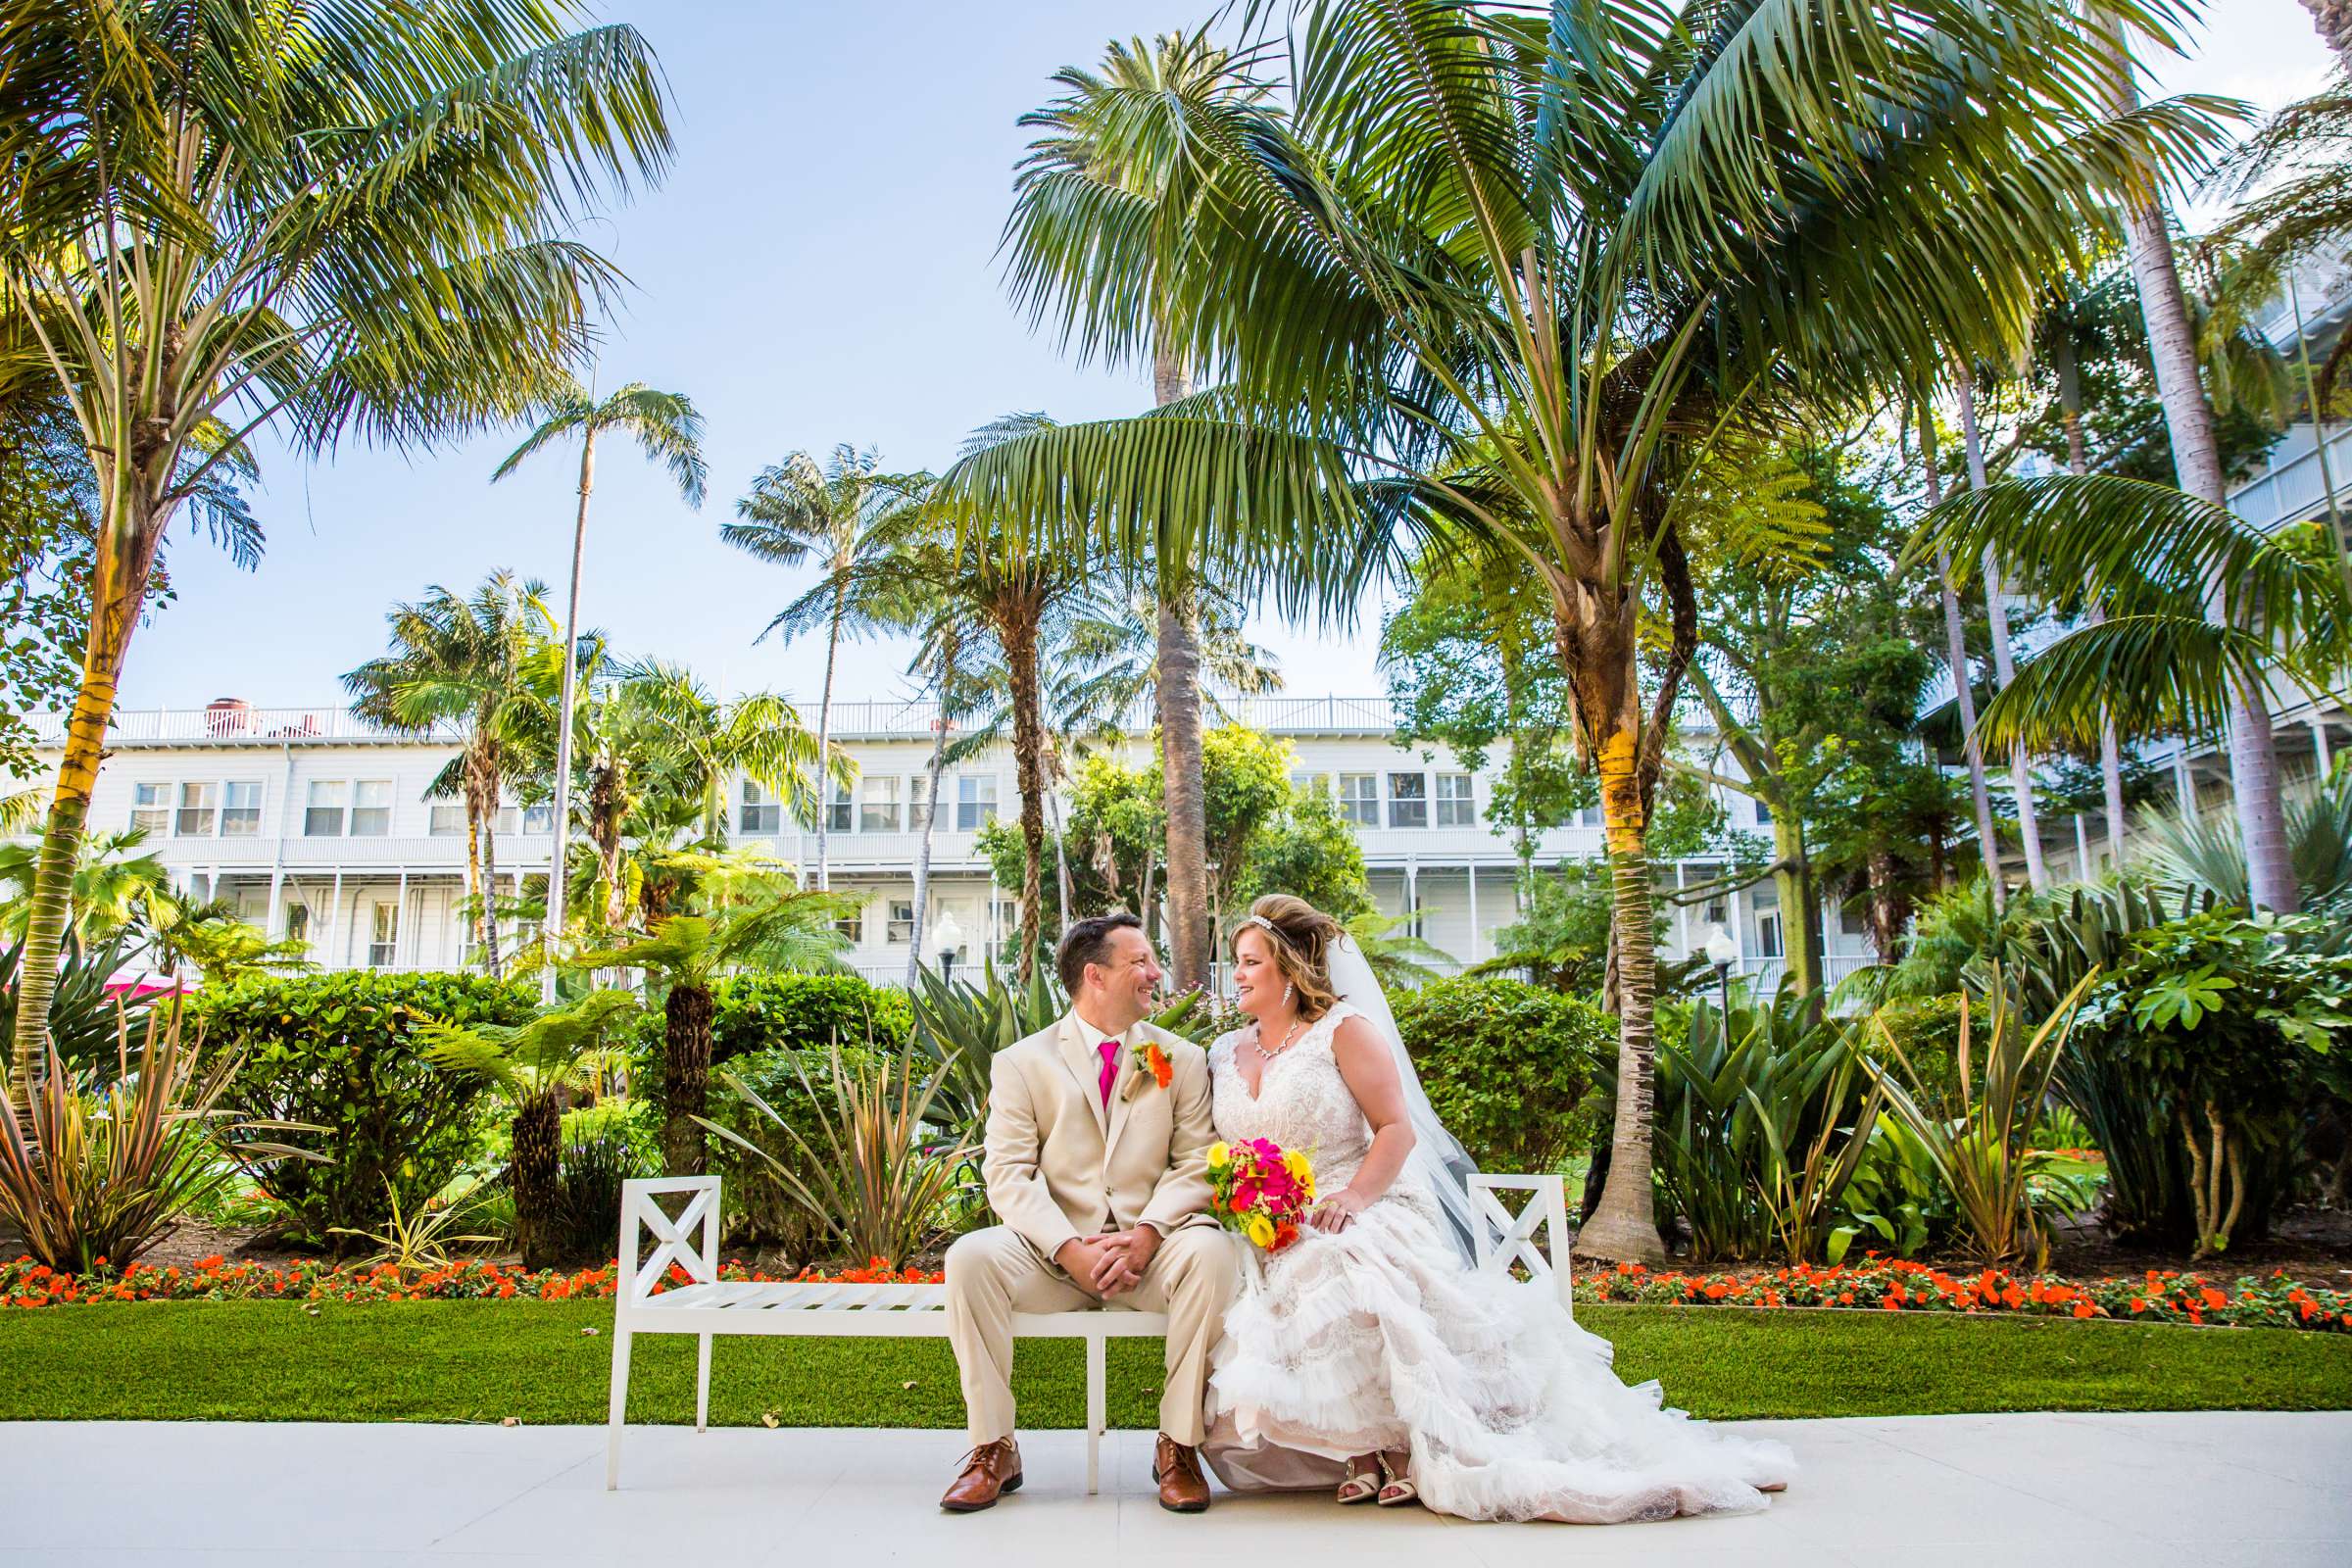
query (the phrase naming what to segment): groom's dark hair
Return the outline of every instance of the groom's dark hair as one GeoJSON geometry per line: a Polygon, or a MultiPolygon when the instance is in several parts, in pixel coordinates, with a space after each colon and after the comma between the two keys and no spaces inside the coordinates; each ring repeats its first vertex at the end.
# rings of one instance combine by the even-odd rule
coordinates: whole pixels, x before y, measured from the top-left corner
{"type": "Polygon", "coordinates": [[[1056,971],[1067,995],[1074,1000],[1082,988],[1086,966],[1090,963],[1104,963],[1108,958],[1111,934],[1121,928],[1142,929],[1143,921],[1135,914],[1124,910],[1085,918],[1072,923],[1065,931],[1056,950],[1056,971]]]}

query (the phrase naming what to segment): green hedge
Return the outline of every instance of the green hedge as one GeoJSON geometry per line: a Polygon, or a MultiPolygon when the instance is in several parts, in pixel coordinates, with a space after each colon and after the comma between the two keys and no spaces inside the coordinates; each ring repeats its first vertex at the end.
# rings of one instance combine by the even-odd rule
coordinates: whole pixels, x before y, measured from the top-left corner
{"type": "Polygon", "coordinates": [[[1401,1035],[1438,1115],[1483,1168],[1505,1172],[1549,1172],[1576,1151],[1585,1131],[1578,1110],[1593,1081],[1594,1065],[1614,1050],[1615,1021],[1588,1003],[1509,978],[1449,978],[1391,995],[1401,1035]]]}
{"type": "MultiPolygon", "coordinates": [[[[740,1054],[712,1072],[709,1115],[713,1122],[743,1137],[805,1178],[808,1157],[796,1141],[749,1102],[736,1086],[740,1084],[775,1111],[804,1142],[822,1156],[830,1147],[809,1091],[822,1098],[824,1116],[838,1120],[833,1095],[832,1047],[802,1051],[777,1046],[740,1054]]],[[[806,1261],[827,1249],[824,1225],[788,1197],[772,1166],[727,1140],[710,1138],[710,1159],[726,1193],[730,1245],[775,1247],[796,1260],[806,1261]]],[[[845,1037],[840,1047],[841,1063],[853,1076],[873,1066],[880,1054],[845,1037]]]]}
{"type": "Polygon", "coordinates": [[[812,1047],[819,1056],[836,1038],[846,1049],[868,1041],[895,1051],[907,1041],[914,1023],[910,999],[903,990],[873,986],[858,976],[837,974],[744,973],[722,978],[713,989],[712,1060],[714,1067],[747,1053],[778,1047],[812,1047]]]}
{"type": "Polygon", "coordinates": [[[415,1047],[415,1024],[427,1017],[461,1023],[521,1024],[534,1015],[535,996],[520,984],[469,974],[341,972],[292,977],[253,976],[219,992],[201,992],[189,1002],[189,1015],[203,1025],[208,1042],[241,1053],[229,1102],[253,1117],[321,1126],[325,1132],[270,1135],[326,1155],[327,1162],[286,1159],[256,1166],[254,1182],[288,1211],[290,1239],[348,1251],[357,1243],[334,1230],[377,1228],[389,1216],[393,1194],[405,1213],[424,1203],[461,1170],[476,1138],[483,1084],[431,1066],[415,1047]]]}

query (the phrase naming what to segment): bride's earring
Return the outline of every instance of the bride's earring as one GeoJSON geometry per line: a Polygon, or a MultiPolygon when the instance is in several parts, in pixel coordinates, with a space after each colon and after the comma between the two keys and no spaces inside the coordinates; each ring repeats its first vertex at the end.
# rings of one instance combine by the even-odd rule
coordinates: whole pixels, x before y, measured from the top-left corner
{"type": "Polygon", "coordinates": [[[1287,981],[1283,999],[1283,1004],[1286,1008],[1291,1005],[1295,995],[1295,986],[1287,981]]]}

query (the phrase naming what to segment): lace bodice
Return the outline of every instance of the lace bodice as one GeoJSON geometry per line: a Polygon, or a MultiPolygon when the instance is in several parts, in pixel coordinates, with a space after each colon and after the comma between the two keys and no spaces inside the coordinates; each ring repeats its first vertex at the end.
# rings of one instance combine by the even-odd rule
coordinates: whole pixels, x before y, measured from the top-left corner
{"type": "Polygon", "coordinates": [[[1263,1138],[1310,1157],[1319,1193],[1333,1192],[1353,1176],[1368,1150],[1372,1131],[1338,1066],[1332,1045],[1342,1020],[1359,1014],[1343,1001],[1306,1028],[1292,1046],[1265,1062],[1257,1096],[1252,1096],[1237,1061],[1237,1053],[1254,1033],[1254,1023],[1220,1037],[1211,1048],[1212,1116],[1220,1140],[1263,1138]]]}

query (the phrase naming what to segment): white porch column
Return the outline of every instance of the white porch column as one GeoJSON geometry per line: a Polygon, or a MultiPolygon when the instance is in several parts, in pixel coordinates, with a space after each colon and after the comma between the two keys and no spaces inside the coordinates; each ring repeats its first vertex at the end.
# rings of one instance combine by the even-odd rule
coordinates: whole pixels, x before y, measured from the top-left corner
{"type": "Polygon", "coordinates": [[[2313,733],[2318,776],[2324,782],[2332,767],[2332,760],[2325,714],[2315,711],[2309,723],[2313,733]]]}
{"type": "Polygon", "coordinates": [[[1471,964],[1480,961],[1480,950],[1483,934],[1479,917],[1477,885],[1478,867],[1474,859],[1466,867],[1468,887],[1468,906],[1471,934],[1469,949],[1471,964]]]}
{"type": "Polygon", "coordinates": [[[328,915],[325,949],[328,968],[346,967],[343,954],[335,939],[341,926],[342,899],[342,871],[339,865],[334,873],[328,915]]]}
{"type": "Polygon", "coordinates": [[[396,970],[402,968],[404,954],[410,947],[408,939],[411,922],[409,912],[409,888],[407,867],[403,866],[399,873],[395,906],[395,927],[392,961],[391,966],[396,970]]]}
{"type": "Polygon", "coordinates": [[[2089,858],[2088,844],[2083,814],[2078,810],[2073,818],[2078,859],[2078,880],[2088,880],[2092,873],[2089,858]]]}

